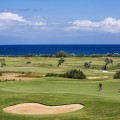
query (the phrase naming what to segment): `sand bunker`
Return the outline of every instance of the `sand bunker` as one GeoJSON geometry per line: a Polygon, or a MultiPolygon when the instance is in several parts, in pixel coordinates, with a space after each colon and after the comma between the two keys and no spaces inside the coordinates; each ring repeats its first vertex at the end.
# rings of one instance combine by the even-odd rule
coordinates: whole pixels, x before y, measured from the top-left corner
{"type": "Polygon", "coordinates": [[[103,71],[101,72],[106,73],[115,73],[115,72],[103,71]]]}
{"type": "Polygon", "coordinates": [[[86,77],[89,79],[107,79],[109,77],[107,76],[103,76],[99,77],[86,77]]]}
{"type": "Polygon", "coordinates": [[[34,103],[22,103],[24,104],[20,104],[8,107],[3,109],[3,111],[10,113],[21,114],[37,115],[53,114],[59,114],[69,112],[75,111],[83,108],[84,106],[80,104],[72,104],[68,105],[56,106],[47,106],[42,104],[34,103]]]}

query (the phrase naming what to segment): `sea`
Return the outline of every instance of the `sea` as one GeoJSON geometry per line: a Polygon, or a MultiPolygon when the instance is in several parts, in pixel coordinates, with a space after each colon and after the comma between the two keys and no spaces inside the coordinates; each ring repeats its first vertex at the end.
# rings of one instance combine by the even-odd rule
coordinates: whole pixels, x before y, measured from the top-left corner
{"type": "Polygon", "coordinates": [[[39,55],[43,54],[47,55],[45,54],[55,54],[61,50],[62,50],[68,53],[69,54],[77,54],[75,55],[82,54],[103,54],[112,53],[112,54],[116,53],[120,54],[120,45],[0,45],[0,55],[13,55],[17,56],[31,54],[39,55]]]}

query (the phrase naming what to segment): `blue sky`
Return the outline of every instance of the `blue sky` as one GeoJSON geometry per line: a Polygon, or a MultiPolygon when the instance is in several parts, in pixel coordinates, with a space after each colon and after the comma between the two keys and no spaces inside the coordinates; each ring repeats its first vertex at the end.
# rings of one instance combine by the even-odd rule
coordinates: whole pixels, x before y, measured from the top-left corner
{"type": "Polygon", "coordinates": [[[120,6],[120,0],[0,0],[0,44],[120,44],[120,6]]]}

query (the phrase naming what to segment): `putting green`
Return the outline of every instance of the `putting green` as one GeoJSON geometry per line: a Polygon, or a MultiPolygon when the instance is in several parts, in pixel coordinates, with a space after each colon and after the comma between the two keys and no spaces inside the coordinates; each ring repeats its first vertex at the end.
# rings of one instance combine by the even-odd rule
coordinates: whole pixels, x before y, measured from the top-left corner
{"type": "Polygon", "coordinates": [[[120,81],[118,80],[106,81],[102,81],[103,85],[103,89],[102,91],[98,91],[98,85],[99,81],[84,81],[86,82],[80,81],[72,81],[72,80],[68,82],[63,80],[61,81],[57,80],[57,78],[43,78],[46,79],[46,80],[34,82],[34,84],[29,83],[29,82],[23,85],[24,84],[14,85],[10,85],[12,86],[2,88],[3,91],[15,92],[24,93],[67,93],[78,94],[87,95],[103,97],[111,97],[117,99],[119,99],[120,97],[120,91],[119,93],[120,85],[119,87],[120,81]],[[53,80],[56,79],[56,81],[53,80]]]}

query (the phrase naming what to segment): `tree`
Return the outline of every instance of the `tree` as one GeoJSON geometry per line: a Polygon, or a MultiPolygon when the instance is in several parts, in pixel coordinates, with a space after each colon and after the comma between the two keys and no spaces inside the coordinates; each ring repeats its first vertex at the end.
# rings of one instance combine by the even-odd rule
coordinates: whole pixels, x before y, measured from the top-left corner
{"type": "Polygon", "coordinates": [[[103,70],[107,70],[108,64],[112,64],[113,66],[113,62],[114,62],[112,58],[105,58],[105,60],[104,60],[106,64],[103,66],[103,70]]]}
{"type": "Polygon", "coordinates": [[[63,51],[59,51],[56,55],[56,57],[67,57],[67,53],[63,51]]]}
{"type": "Polygon", "coordinates": [[[58,66],[57,64],[58,67],[67,60],[65,59],[67,58],[61,57],[58,61],[58,66]]]}
{"type": "Polygon", "coordinates": [[[89,61],[84,63],[84,67],[88,69],[91,67],[91,63],[93,63],[89,61]]]}

